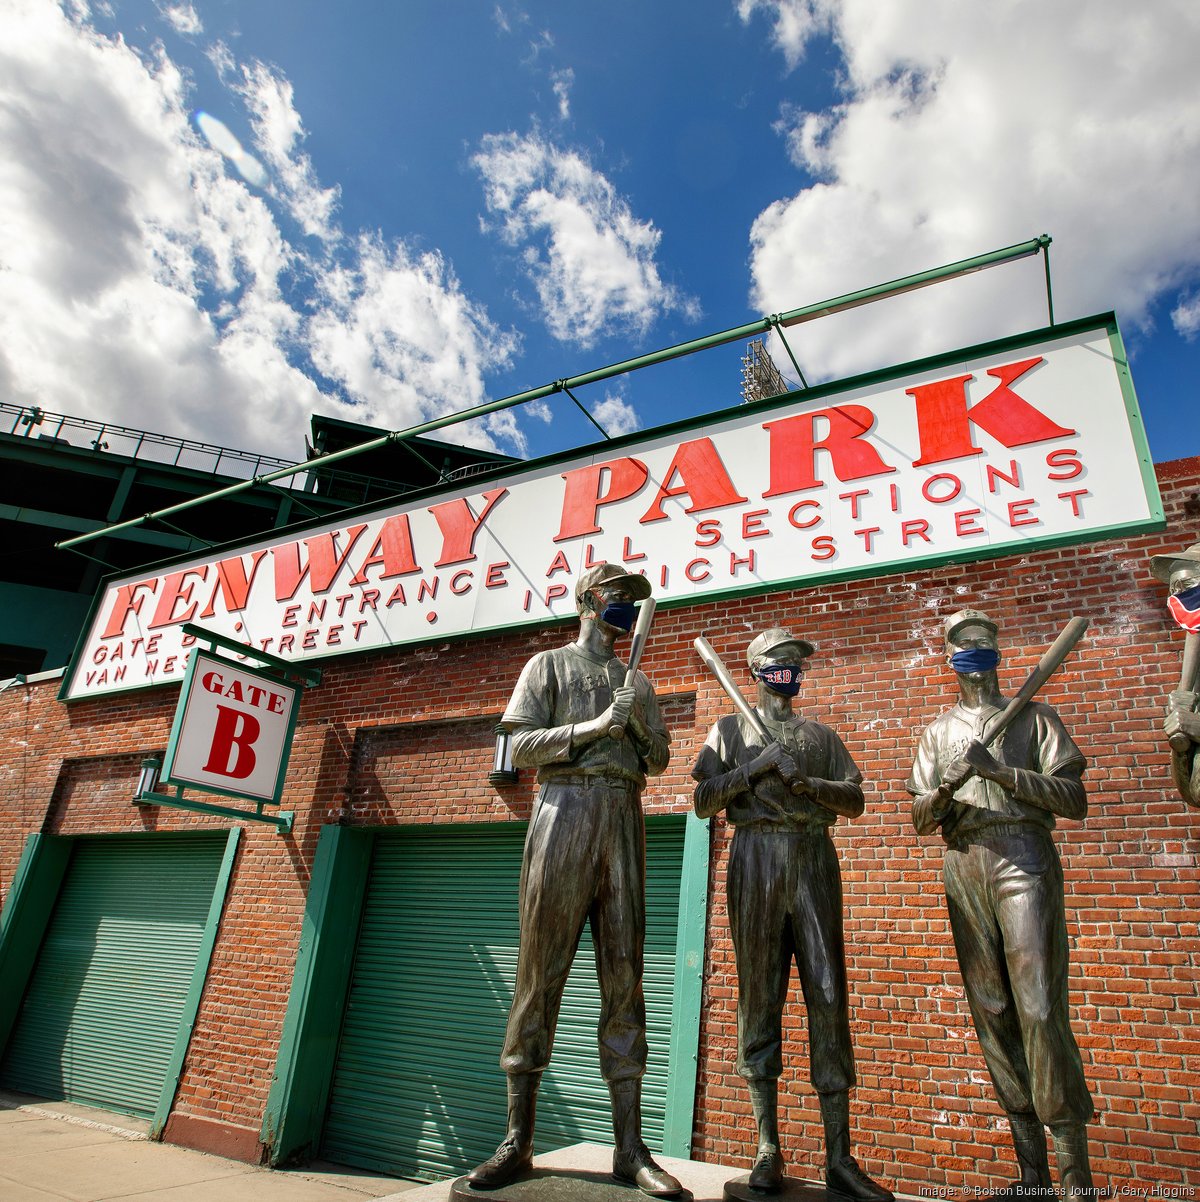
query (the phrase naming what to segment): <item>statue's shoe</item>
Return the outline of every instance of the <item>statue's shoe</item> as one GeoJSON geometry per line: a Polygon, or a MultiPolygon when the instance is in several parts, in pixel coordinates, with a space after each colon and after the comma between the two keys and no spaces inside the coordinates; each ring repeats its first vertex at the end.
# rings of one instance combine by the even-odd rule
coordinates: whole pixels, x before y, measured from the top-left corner
{"type": "Polygon", "coordinates": [[[877,1183],[864,1172],[852,1156],[846,1156],[827,1164],[825,1181],[828,1190],[854,1202],[894,1202],[894,1193],[877,1183]]]}
{"type": "Polygon", "coordinates": [[[782,1189],[784,1178],[782,1156],[778,1150],[760,1151],[747,1181],[750,1187],[761,1191],[775,1193],[782,1189]]]}
{"type": "Polygon", "coordinates": [[[631,1149],[614,1151],[612,1174],[617,1180],[636,1185],[643,1193],[653,1197],[669,1198],[678,1196],[683,1190],[682,1184],[655,1162],[644,1143],[639,1143],[631,1149]]]}
{"type": "Polygon", "coordinates": [[[532,1168],[532,1150],[530,1146],[521,1144],[513,1139],[506,1139],[489,1159],[472,1170],[465,1178],[473,1188],[484,1190],[498,1189],[512,1182],[532,1168]]]}

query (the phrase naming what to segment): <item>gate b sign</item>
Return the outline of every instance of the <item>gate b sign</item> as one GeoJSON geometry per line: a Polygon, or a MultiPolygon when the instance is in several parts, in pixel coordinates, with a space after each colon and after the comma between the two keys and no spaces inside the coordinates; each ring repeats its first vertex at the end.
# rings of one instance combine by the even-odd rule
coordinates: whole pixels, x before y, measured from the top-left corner
{"type": "Polygon", "coordinates": [[[277,805],[282,791],[301,690],[273,675],[197,649],[193,653],[183,686],[163,769],[163,783],[277,805]]]}

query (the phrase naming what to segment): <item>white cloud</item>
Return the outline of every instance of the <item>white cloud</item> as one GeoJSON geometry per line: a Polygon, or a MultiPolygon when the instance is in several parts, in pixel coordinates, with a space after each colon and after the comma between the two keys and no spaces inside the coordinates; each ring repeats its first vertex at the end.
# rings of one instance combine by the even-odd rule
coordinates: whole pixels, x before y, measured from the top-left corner
{"type": "Polygon", "coordinates": [[[158,0],[157,5],[160,14],[167,23],[178,33],[185,36],[196,36],[203,32],[203,25],[194,7],[189,3],[178,3],[174,4],[164,3],[158,0]]]}
{"type": "MultiPolygon", "coordinates": [[[[496,330],[483,311],[465,296],[451,270],[435,252],[415,256],[400,244],[389,248],[376,237],[362,235],[356,250],[353,266],[332,270],[322,283],[324,299],[319,312],[308,324],[307,342],[315,366],[361,406],[361,419],[396,429],[416,424],[430,412],[449,412],[465,408],[464,399],[484,396],[483,367],[507,364],[517,347],[516,338],[496,330]]],[[[477,430],[472,441],[488,445],[492,441],[477,430]]]]}
{"type": "Polygon", "coordinates": [[[1179,303],[1172,313],[1172,321],[1178,332],[1189,339],[1195,337],[1200,331],[1200,294],[1194,294],[1179,303]]]}
{"type": "MultiPolygon", "coordinates": [[[[1200,9],[1186,0],[1137,7],[1122,0],[1096,0],[1085,6],[1039,0],[968,6],[953,0],[738,0],[743,19],[767,15],[778,47],[794,65],[810,39],[828,30],[844,60],[843,99],[834,109],[816,114],[784,107],[782,120],[792,158],[815,182],[764,210],[751,235],[754,302],[762,311],[781,311],[1046,233],[1050,232],[1056,318],[1115,308],[1127,326],[1147,323],[1153,301],[1195,283],[1200,264],[1200,88],[1194,58],[1200,39],[1200,9]]],[[[1042,268],[1030,260],[805,327],[790,337],[807,372],[835,376],[1045,323],[1042,268]]],[[[1186,330],[1191,307],[1176,309],[1176,324],[1186,330]]]]}
{"type": "Polygon", "coordinates": [[[611,438],[634,432],[641,428],[642,423],[634,408],[620,395],[610,393],[591,411],[597,422],[611,438]]]}
{"type": "Polygon", "coordinates": [[[785,56],[789,67],[795,67],[802,59],[809,40],[829,28],[838,0],[736,0],[737,11],[743,22],[749,22],[756,12],[764,12],[772,22],[772,38],[775,45],[785,56]]]}
{"type": "Polygon", "coordinates": [[[575,78],[573,69],[568,67],[560,70],[551,71],[551,79],[553,91],[558,102],[558,114],[560,119],[566,121],[570,116],[570,93],[575,78]]]}
{"type": "Polygon", "coordinates": [[[486,136],[472,162],[484,179],[487,209],[498,218],[502,238],[520,250],[526,276],[535,287],[544,321],[552,336],[587,348],[603,335],[632,331],[640,335],[665,311],[691,308],[693,303],[662,281],[654,258],[661,235],[651,222],[639,220],[608,180],[577,153],[555,147],[535,134],[524,137],[510,133],[486,136]]]}
{"type": "MultiPolygon", "coordinates": [[[[254,194],[190,128],[188,81],[162,49],[142,58],[126,42],[97,34],[80,4],[74,17],[41,0],[6,0],[6,36],[0,46],[0,373],[7,401],[294,458],[300,457],[309,414],[318,411],[397,427],[484,402],[482,366],[505,365],[514,351],[514,336],[496,330],[436,255],[413,256],[403,245],[344,236],[335,223],[337,190],[320,188],[310,160],[298,151],[304,133],[287,80],[260,64],[238,65],[225,46],[210,51],[227,74],[232,106],[242,99],[256,146],[271,167],[271,194],[254,194]],[[292,221],[317,241],[292,239],[292,221]],[[345,347],[330,332],[345,320],[345,347]]],[[[508,412],[459,435],[485,445],[521,446],[515,415],[508,412]]]]}
{"type": "Polygon", "coordinates": [[[256,62],[243,67],[240,81],[233,86],[246,102],[251,114],[255,143],[273,169],[279,184],[279,196],[306,234],[328,242],[336,241],[339,234],[333,225],[340,189],[320,187],[310,156],[297,153],[296,147],[305,136],[301,119],[294,105],[294,95],[291,83],[264,64],[256,62]]]}

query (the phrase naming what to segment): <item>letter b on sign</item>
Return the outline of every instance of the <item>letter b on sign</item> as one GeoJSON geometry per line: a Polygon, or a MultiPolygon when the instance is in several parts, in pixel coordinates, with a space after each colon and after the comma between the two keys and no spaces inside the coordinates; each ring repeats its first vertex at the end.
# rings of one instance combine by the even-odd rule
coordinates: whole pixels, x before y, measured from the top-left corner
{"type": "Polygon", "coordinates": [[[253,715],[218,703],[216,723],[208,760],[202,770],[240,780],[247,778],[254,771],[256,760],[254,745],[261,733],[261,724],[253,715]]]}

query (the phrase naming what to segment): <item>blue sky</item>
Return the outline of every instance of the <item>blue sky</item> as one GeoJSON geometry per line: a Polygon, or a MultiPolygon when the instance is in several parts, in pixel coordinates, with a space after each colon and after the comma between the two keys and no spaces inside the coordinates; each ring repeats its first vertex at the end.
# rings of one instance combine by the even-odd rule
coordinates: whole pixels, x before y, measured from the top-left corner
{"type": "MultiPolygon", "coordinates": [[[[601,5],[414,0],[336,5],[295,0],[115,0],[102,4],[0,1],[0,388],[8,400],[298,459],[311,411],[397,428],[842,293],[1049,232],[1058,318],[1118,311],[1156,461],[1200,453],[1195,383],[1200,363],[1200,8],[1175,0],[1134,7],[1122,0],[1013,0],[985,5],[948,0],[617,0],[601,5]]],[[[1041,263],[1032,259],[803,328],[790,340],[811,383],[1039,327],[1046,321],[1041,263]]],[[[615,434],[736,404],[740,344],[580,390],[579,399],[615,434]]],[[[595,430],[561,397],[477,423],[461,436],[504,452],[534,456],[593,440],[595,430]]]]}

